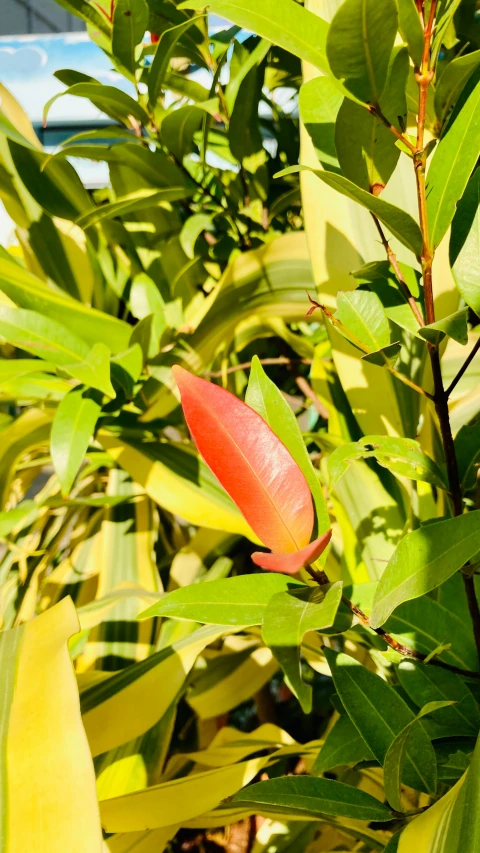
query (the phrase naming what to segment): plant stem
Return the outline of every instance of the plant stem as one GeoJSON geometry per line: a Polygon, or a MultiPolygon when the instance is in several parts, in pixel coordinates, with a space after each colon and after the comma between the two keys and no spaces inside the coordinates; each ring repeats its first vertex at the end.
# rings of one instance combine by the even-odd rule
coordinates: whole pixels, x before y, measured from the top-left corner
{"type": "Polygon", "coordinates": [[[480,337],[479,337],[470,353],[447,389],[445,393],[447,397],[449,397],[464,374],[475,356],[480,349],[480,337]]]}
{"type": "Polygon", "coordinates": [[[411,151],[412,155],[414,154],[416,150],[415,145],[410,142],[411,141],[395,127],[382,112],[378,104],[373,105],[366,105],[369,112],[385,125],[390,131],[394,135],[411,151]]]}
{"type": "MultiPolygon", "coordinates": [[[[357,606],[346,597],[342,595],[342,601],[358,619],[363,626],[372,630],[379,636],[394,650],[403,656],[415,659],[421,662],[425,662],[427,655],[409,648],[401,643],[381,628],[373,629],[371,625],[368,616],[357,606]]],[[[437,658],[431,658],[426,665],[433,665],[456,673],[467,677],[480,678],[480,673],[473,672],[461,669],[438,660],[437,658]]]]}
{"type": "Polygon", "coordinates": [[[378,218],[373,213],[371,214],[390,263],[394,271],[401,288],[408,303],[419,325],[424,326],[425,322],[423,317],[403,275],[397,259],[396,255],[391,248],[378,218]]]}
{"type": "MultiPolygon", "coordinates": [[[[427,213],[425,172],[426,160],[424,145],[426,111],[429,85],[433,77],[433,72],[430,68],[430,51],[435,19],[437,0],[431,0],[430,13],[424,32],[424,44],[421,67],[416,74],[419,91],[419,101],[417,121],[417,144],[414,159],[420,227],[423,239],[422,256],[422,267],[427,325],[435,322],[435,313],[432,272],[434,249],[430,244],[427,213]]],[[[438,347],[429,343],[428,348],[433,376],[435,409],[439,423],[445,458],[450,491],[455,516],[461,515],[463,511],[462,495],[455,449],[448,408],[448,393],[444,388],[438,347]]],[[[480,609],[477,601],[473,577],[462,573],[478,656],[480,662],[480,609]]]]}
{"type": "MultiPolygon", "coordinates": [[[[285,356],[280,356],[278,357],[270,357],[259,359],[260,363],[264,365],[282,365],[299,364],[312,365],[312,359],[304,358],[288,358],[285,356]]],[[[250,369],[253,362],[249,361],[240,364],[231,366],[224,371],[206,371],[203,375],[213,378],[221,378],[225,373],[230,374],[242,370],[250,369]]]]}

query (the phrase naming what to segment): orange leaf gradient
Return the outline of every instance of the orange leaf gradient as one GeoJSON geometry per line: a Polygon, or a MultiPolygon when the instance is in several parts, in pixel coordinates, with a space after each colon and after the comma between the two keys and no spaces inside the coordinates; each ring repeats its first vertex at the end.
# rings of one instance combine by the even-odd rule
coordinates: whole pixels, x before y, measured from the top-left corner
{"type": "Polygon", "coordinates": [[[301,569],[313,563],[323,552],[327,546],[331,538],[332,531],[330,530],[303,548],[293,553],[283,554],[274,553],[256,552],[252,553],[252,559],[255,564],[269,571],[290,574],[295,574],[301,569]]]}

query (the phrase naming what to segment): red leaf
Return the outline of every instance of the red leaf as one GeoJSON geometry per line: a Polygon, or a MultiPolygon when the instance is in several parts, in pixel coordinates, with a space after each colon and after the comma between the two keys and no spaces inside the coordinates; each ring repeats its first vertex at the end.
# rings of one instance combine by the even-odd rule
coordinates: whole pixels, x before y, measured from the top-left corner
{"type": "Polygon", "coordinates": [[[252,559],[255,564],[269,571],[291,574],[295,574],[302,568],[311,564],[322,554],[329,542],[333,531],[329,530],[319,538],[315,540],[305,547],[293,553],[282,554],[274,553],[256,552],[252,554],[252,559]]]}
{"type": "Polygon", "coordinates": [[[285,446],[256,412],[228,391],[191,374],[178,365],[173,370],[180,392],[186,421],[200,454],[242,513],[252,529],[266,546],[275,551],[283,553],[295,552],[307,545],[313,529],[314,513],[310,490],[303,474],[285,446]]]}

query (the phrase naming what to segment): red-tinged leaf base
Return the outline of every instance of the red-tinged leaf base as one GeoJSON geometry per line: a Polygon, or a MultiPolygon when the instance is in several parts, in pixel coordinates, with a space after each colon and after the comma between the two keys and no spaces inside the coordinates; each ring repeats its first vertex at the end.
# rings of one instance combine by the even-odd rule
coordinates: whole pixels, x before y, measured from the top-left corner
{"type": "Polygon", "coordinates": [[[270,553],[256,552],[252,554],[252,559],[255,564],[269,571],[290,574],[295,574],[301,569],[313,563],[323,553],[331,538],[332,531],[330,530],[305,547],[293,553],[282,554],[270,553]]]}

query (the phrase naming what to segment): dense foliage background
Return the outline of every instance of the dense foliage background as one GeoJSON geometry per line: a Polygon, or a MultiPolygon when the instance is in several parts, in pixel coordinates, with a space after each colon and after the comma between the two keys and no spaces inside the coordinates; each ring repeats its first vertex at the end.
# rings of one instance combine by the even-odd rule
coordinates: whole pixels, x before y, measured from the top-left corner
{"type": "Polygon", "coordinates": [[[0,198],[16,225],[17,247],[0,248],[0,661],[0,851],[4,853],[153,853],[189,851],[243,853],[325,853],[333,850],[478,852],[480,615],[476,598],[480,547],[478,468],[480,453],[479,319],[480,309],[480,21],[475,0],[260,0],[210,0],[209,9],[230,23],[212,29],[202,0],[56,0],[81,18],[122,79],[119,88],[67,69],[56,73],[69,95],[87,99],[111,120],[108,128],[76,134],[54,152],[44,152],[22,108],[0,83],[0,198]],[[230,391],[260,413],[291,452],[310,486],[315,509],[315,537],[333,528],[331,546],[314,566],[294,578],[262,572],[250,560],[259,539],[198,454],[186,426],[171,368],[176,363],[230,391]],[[81,183],[70,157],[106,161],[109,186],[89,192],[81,183]]]}

